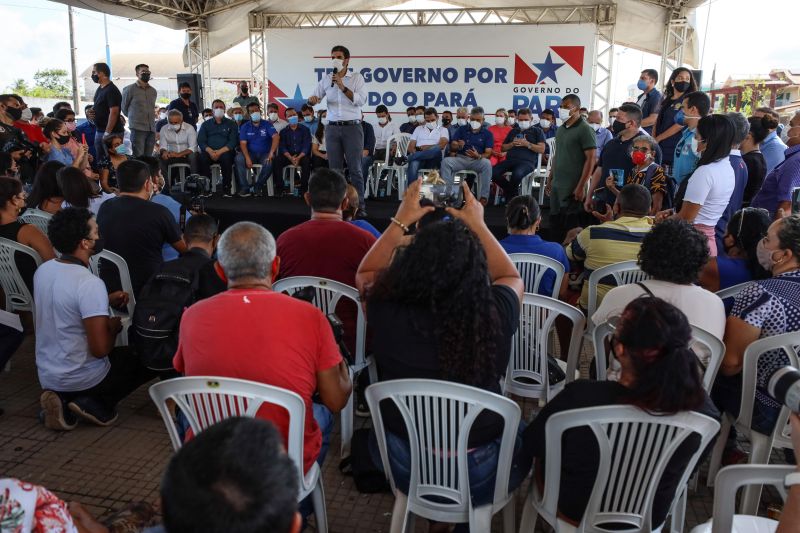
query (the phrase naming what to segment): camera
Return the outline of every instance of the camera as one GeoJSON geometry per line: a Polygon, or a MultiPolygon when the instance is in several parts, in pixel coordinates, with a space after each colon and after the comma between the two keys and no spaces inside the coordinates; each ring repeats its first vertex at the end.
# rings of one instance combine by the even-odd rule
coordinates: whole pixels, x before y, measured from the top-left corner
{"type": "Polygon", "coordinates": [[[767,387],[769,395],[782,404],[786,406],[795,413],[800,413],[800,370],[790,366],[786,366],[776,371],[771,377],[767,387]]]}
{"type": "Polygon", "coordinates": [[[440,177],[438,171],[434,170],[432,171],[421,171],[423,182],[420,189],[420,204],[424,206],[432,205],[437,208],[452,207],[458,209],[462,207],[464,203],[463,192],[460,181],[460,177],[455,177],[453,186],[447,185],[440,177]]]}
{"type": "Polygon", "coordinates": [[[183,186],[183,191],[189,194],[193,197],[202,196],[209,196],[210,188],[210,180],[207,178],[196,174],[192,174],[185,178],[183,186]]]}

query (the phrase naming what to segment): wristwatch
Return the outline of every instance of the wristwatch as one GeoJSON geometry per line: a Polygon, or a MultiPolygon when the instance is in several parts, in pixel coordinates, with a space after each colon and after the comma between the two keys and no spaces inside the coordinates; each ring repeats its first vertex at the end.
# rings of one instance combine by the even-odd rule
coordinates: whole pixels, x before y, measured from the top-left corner
{"type": "Polygon", "coordinates": [[[784,483],[785,489],[795,485],[800,485],[800,472],[795,472],[788,474],[785,478],[784,483]]]}

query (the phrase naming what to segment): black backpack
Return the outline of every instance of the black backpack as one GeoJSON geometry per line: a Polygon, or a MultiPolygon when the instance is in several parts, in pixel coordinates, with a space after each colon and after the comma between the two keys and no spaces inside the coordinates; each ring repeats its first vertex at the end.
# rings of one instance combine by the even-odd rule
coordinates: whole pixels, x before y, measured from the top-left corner
{"type": "Polygon", "coordinates": [[[197,300],[197,294],[199,279],[199,268],[183,258],[165,263],[161,272],[156,274],[143,286],[137,299],[132,324],[135,333],[131,338],[143,365],[151,369],[160,371],[173,369],[172,361],[178,346],[180,320],[184,311],[197,300]]]}

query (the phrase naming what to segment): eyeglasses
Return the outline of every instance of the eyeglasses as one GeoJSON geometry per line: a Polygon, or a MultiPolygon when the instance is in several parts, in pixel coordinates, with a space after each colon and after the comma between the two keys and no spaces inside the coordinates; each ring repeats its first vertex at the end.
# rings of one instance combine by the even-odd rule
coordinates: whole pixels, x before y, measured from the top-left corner
{"type": "Polygon", "coordinates": [[[633,147],[632,150],[632,152],[639,152],[647,154],[647,153],[651,152],[651,149],[648,147],[633,147]]]}

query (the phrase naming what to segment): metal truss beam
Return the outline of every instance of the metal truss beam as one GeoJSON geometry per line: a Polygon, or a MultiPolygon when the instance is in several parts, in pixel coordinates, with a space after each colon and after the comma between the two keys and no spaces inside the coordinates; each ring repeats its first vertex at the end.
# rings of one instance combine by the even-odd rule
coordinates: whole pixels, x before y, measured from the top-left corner
{"type": "Polygon", "coordinates": [[[669,11],[665,29],[664,41],[662,48],[662,59],[660,69],[660,79],[666,80],[674,69],[683,65],[684,51],[685,47],[688,43],[689,31],[689,23],[682,9],[678,8],[669,11]]]}
{"type": "Polygon", "coordinates": [[[601,110],[606,117],[611,103],[613,62],[614,58],[614,38],[615,24],[598,24],[595,39],[595,55],[592,70],[592,82],[591,109],[601,110]]]}
{"type": "Polygon", "coordinates": [[[251,14],[249,20],[249,38],[250,60],[251,86],[251,92],[256,94],[265,107],[268,102],[267,52],[264,32],[264,28],[258,25],[261,20],[251,14]]]}
{"type": "Polygon", "coordinates": [[[205,18],[191,20],[187,29],[187,48],[189,68],[190,72],[202,75],[201,76],[203,87],[203,96],[202,101],[207,104],[207,100],[214,97],[212,90],[211,77],[210,54],[208,39],[208,31],[205,18]]]}
{"type": "Polygon", "coordinates": [[[202,14],[202,6],[196,5],[200,2],[185,0],[164,0],[160,1],[152,0],[116,0],[112,2],[118,6],[131,8],[150,13],[168,16],[184,20],[198,16],[198,12],[202,14]]]}

